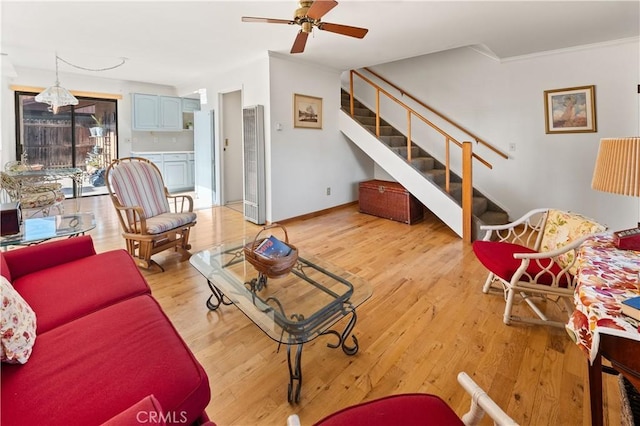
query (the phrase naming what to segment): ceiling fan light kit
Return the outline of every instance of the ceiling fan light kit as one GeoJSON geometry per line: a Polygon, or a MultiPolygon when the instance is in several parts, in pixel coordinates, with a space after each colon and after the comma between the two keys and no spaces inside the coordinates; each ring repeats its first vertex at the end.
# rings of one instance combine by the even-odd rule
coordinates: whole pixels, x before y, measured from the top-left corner
{"type": "Polygon", "coordinates": [[[303,53],[308,36],[312,31],[314,27],[326,31],[361,39],[367,34],[368,29],[332,23],[321,22],[321,18],[328,12],[338,5],[338,2],[334,0],[323,0],[307,1],[301,0],[299,3],[300,7],[295,11],[293,20],[252,17],[242,17],[243,22],[273,23],[293,25],[299,25],[301,28],[293,43],[290,53],[303,53]]]}

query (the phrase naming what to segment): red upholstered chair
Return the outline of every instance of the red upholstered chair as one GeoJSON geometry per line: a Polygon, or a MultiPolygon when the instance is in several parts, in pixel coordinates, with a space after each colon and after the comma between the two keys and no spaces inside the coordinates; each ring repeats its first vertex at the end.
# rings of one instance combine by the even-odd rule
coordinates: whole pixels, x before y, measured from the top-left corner
{"type": "Polygon", "coordinates": [[[159,169],[150,161],[143,158],[131,157],[114,160],[106,170],[106,184],[113,204],[116,209],[126,243],[127,250],[140,267],[148,268],[153,264],[160,266],[151,259],[152,255],[164,250],[172,248],[182,253],[182,260],[186,260],[190,257],[188,240],[190,228],[196,224],[196,215],[193,211],[193,199],[187,195],[173,195],[168,192],[159,169]]]}
{"type": "MultiPolygon", "coordinates": [[[[471,408],[461,419],[439,396],[421,393],[392,395],[345,408],[330,415],[315,423],[316,426],[389,426],[393,425],[412,426],[432,426],[477,425],[486,412],[496,425],[517,425],[517,423],[504,412],[466,373],[462,372],[458,375],[458,381],[471,396],[471,408]]],[[[291,415],[287,422],[287,426],[300,426],[300,421],[298,415],[291,415]]]]}
{"type": "Polygon", "coordinates": [[[497,285],[500,292],[504,294],[506,302],[503,321],[507,325],[514,321],[519,321],[564,327],[565,322],[550,320],[534,302],[534,297],[546,298],[555,301],[560,299],[564,301],[568,316],[573,310],[573,301],[575,282],[575,275],[578,268],[576,261],[576,250],[589,235],[605,231],[606,227],[579,214],[550,209],[534,209],[514,222],[504,225],[484,226],[480,229],[486,231],[484,238],[473,243],[473,250],[480,262],[490,271],[483,287],[483,292],[487,293],[497,285]],[[511,314],[516,295],[520,295],[538,317],[521,317],[511,314]]]}

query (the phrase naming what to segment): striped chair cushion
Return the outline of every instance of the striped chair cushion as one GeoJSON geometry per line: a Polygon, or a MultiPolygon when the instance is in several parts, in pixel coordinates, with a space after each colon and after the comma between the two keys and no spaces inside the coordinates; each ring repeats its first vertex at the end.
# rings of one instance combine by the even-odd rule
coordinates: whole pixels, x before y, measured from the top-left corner
{"type": "Polygon", "coordinates": [[[159,234],[164,232],[187,224],[196,221],[196,214],[192,212],[187,212],[183,213],[166,213],[147,219],[147,234],[159,234]]]}
{"type": "Polygon", "coordinates": [[[164,184],[161,176],[153,165],[145,162],[135,161],[119,163],[120,164],[112,169],[110,176],[114,192],[116,193],[120,202],[126,207],[140,206],[143,210],[146,218],[151,218],[158,215],[169,212],[169,204],[166,198],[164,190],[164,184]]]}

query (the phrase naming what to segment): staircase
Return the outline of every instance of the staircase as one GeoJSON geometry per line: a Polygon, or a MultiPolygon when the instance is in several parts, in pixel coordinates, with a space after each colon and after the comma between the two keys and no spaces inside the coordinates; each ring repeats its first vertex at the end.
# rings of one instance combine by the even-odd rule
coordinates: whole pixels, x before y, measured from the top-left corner
{"type": "MultiPolygon", "coordinates": [[[[421,148],[412,142],[411,147],[411,163],[407,163],[407,140],[405,135],[381,119],[380,124],[380,137],[376,139],[386,148],[385,152],[378,150],[374,157],[366,147],[354,141],[369,155],[375,160],[383,156],[396,156],[403,160],[405,167],[415,169],[422,177],[422,185],[433,187],[452,200],[457,206],[461,206],[462,194],[461,178],[452,172],[450,176],[450,192],[445,191],[446,173],[444,165],[431,156],[421,148]]],[[[473,193],[473,218],[472,229],[473,239],[479,238],[479,226],[486,224],[500,224],[508,222],[508,214],[474,188],[473,193]]],[[[376,129],[376,114],[358,101],[354,100],[354,119],[364,128],[375,137],[376,129]]],[[[390,173],[428,208],[432,210],[433,197],[422,197],[412,191],[409,185],[405,184],[399,174],[390,173]]],[[[348,93],[342,89],[341,97],[342,109],[350,116],[350,98],[348,93]]],[[[448,219],[443,217],[434,211],[446,224],[448,219]]],[[[381,167],[385,168],[383,162],[376,161],[381,167]]]]}

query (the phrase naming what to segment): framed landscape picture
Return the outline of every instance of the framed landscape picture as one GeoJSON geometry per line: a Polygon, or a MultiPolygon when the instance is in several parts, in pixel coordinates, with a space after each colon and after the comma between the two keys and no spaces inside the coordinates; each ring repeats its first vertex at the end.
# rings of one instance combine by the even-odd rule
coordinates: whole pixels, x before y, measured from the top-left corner
{"type": "Polygon", "coordinates": [[[547,134],[556,133],[567,133],[596,132],[595,85],[562,89],[550,90],[544,91],[545,103],[545,122],[547,134]]]}
{"type": "Polygon", "coordinates": [[[315,97],[298,94],[294,94],[293,110],[294,112],[294,128],[303,128],[322,129],[322,98],[315,97]]]}

